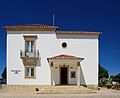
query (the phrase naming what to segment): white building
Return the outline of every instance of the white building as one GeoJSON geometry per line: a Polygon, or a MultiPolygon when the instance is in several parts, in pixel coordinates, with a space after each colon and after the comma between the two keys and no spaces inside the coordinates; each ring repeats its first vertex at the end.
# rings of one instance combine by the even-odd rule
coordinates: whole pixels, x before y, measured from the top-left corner
{"type": "Polygon", "coordinates": [[[36,24],[29,24],[27,25],[11,26],[7,26],[5,27],[7,34],[7,84],[10,85],[78,85],[76,86],[84,85],[88,87],[96,88],[98,85],[98,56],[99,58],[98,48],[99,44],[98,43],[98,39],[101,32],[97,32],[77,31],[59,31],[57,27],[53,26],[49,26],[36,24]]]}

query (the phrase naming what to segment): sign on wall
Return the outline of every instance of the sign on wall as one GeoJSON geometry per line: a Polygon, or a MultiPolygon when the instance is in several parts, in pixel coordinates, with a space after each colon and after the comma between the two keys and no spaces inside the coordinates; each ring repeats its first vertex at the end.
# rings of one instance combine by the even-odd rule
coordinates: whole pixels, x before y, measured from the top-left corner
{"type": "Polygon", "coordinates": [[[71,78],[75,78],[75,71],[71,71],[71,78]]]}
{"type": "Polygon", "coordinates": [[[14,74],[18,74],[22,71],[20,70],[11,70],[11,72],[13,72],[14,74]]]}

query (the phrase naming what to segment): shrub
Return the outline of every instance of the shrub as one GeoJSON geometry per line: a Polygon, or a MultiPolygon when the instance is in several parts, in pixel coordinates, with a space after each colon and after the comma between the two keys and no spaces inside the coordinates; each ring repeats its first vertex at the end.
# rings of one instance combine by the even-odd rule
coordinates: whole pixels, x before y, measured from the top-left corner
{"type": "Polygon", "coordinates": [[[120,85],[118,84],[116,84],[115,87],[116,90],[119,90],[120,89],[120,85]]]}
{"type": "Polygon", "coordinates": [[[111,82],[107,82],[106,85],[106,86],[109,90],[112,86],[112,83],[111,82]]]}
{"type": "Polygon", "coordinates": [[[99,84],[99,87],[106,87],[106,84],[99,84]]]}
{"type": "Polygon", "coordinates": [[[115,86],[111,86],[112,89],[115,89],[115,86]]]}

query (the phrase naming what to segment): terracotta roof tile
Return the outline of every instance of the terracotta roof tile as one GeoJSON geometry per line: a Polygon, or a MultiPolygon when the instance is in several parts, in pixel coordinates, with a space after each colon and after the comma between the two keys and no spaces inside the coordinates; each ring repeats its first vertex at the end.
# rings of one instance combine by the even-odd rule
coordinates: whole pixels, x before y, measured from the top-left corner
{"type": "Polygon", "coordinates": [[[85,58],[81,58],[74,56],[63,54],[49,58],[47,59],[73,59],[71,60],[78,59],[82,59],[83,60],[85,58]]]}
{"type": "Polygon", "coordinates": [[[9,26],[5,26],[4,28],[8,31],[55,31],[56,34],[62,34],[69,35],[67,34],[80,35],[99,35],[103,33],[99,32],[95,32],[81,31],[60,31],[56,30],[59,28],[55,26],[44,25],[42,24],[25,24],[23,25],[9,26]]]}
{"type": "Polygon", "coordinates": [[[76,34],[85,35],[99,35],[103,33],[99,32],[94,32],[82,31],[56,31],[56,34],[74,34],[78,35],[76,34]]]}
{"type": "Polygon", "coordinates": [[[38,24],[23,24],[25,25],[21,25],[9,26],[5,26],[4,28],[9,31],[15,31],[13,30],[17,31],[21,31],[20,30],[22,31],[33,30],[37,31],[40,30],[47,30],[45,31],[50,30],[57,31],[55,30],[59,27],[46,25],[38,24]]]}
{"type": "Polygon", "coordinates": [[[25,25],[21,25],[9,26],[5,26],[5,28],[58,28],[56,26],[52,26],[40,24],[23,24],[25,25]]]}

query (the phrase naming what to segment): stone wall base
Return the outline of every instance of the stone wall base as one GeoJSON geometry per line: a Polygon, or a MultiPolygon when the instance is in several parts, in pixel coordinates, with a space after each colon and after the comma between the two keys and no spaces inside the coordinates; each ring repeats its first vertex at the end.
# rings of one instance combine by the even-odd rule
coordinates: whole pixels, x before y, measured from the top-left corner
{"type": "MultiPolygon", "coordinates": [[[[40,90],[46,90],[57,89],[61,89],[59,88],[64,89],[69,89],[67,88],[72,89],[70,88],[78,89],[78,86],[73,85],[59,86],[61,85],[57,86],[45,85],[7,85],[3,84],[2,86],[2,90],[7,91],[35,91],[36,87],[37,88],[40,90]]],[[[79,89],[82,91],[82,90],[86,90],[88,88],[92,90],[97,90],[98,88],[98,86],[97,85],[82,85],[82,86],[81,85],[79,89]],[[82,88],[84,86],[85,86],[86,89],[82,88]]]]}
{"type": "Polygon", "coordinates": [[[82,86],[86,87],[93,90],[98,90],[98,85],[85,85],[83,84],[82,86]]]}
{"type": "Polygon", "coordinates": [[[2,88],[2,90],[7,91],[35,91],[35,88],[44,89],[42,88],[51,87],[47,85],[46,86],[42,85],[4,85],[3,83],[2,88]]]}

